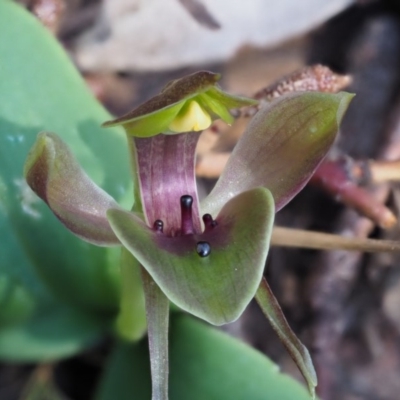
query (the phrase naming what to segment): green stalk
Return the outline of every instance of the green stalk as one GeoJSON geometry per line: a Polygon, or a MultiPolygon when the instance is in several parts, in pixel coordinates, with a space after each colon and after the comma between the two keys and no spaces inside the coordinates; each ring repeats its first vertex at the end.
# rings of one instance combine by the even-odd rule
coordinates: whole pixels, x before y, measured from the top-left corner
{"type": "Polygon", "coordinates": [[[169,371],[168,352],[169,307],[169,302],[167,298],[144,268],[142,268],[142,277],[145,295],[146,314],[147,318],[150,357],[152,384],[152,400],[168,400],[168,375],[169,371]]]}

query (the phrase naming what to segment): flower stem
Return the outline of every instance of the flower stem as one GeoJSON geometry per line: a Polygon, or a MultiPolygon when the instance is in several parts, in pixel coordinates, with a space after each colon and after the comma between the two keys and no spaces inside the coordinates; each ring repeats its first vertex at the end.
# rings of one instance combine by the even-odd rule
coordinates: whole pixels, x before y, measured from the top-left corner
{"type": "Polygon", "coordinates": [[[169,371],[168,360],[168,339],[169,317],[169,302],[167,298],[144,268],[142,268],[142,277],[145,294],[146,313],[147,319],[150,356],[152,384],[152,400],[168,400],[168,375],[169,371]]]}

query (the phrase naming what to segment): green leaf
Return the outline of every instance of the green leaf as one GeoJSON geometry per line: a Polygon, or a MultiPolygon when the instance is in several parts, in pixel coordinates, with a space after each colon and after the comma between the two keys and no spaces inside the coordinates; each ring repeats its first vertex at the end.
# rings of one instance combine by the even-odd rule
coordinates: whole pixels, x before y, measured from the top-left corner
{"type": "Polygon", "coordinates": [[[12,325],[23,321],[32,314],[36,305],[35,299],[29,291],[24,286],[13,280],[10,276],[2,274],[4,275],[0,275],[0,326],[12,325]]]}
{"type": "MultiPolygon", "coordinates": [[[[58,345],[60,355],[65,355],[87,344],[94,331],[92,324],[75,327],[77,320],[62,312],[61,301],[79,309],[81,314],[86,312],[86,320],[94,318],[97,332],[105,327],[97,321],[97,315],[104,315],[104,320],[115,314],[118,308],[119,286],[119,262],[120,250],[100,248],[84,243],[65,229],[41,200],[36,197],[26,184],[23,177],[24,161],[40,130],[55,131],[67,142],[90,177],[122,204],[130,208],[132,200],[128,154],[123,130],[105,130],[100,127],[101,123],[110,117],[93,97],[61,47],[48,31],[31,15],[20,6],[10,1],[0,1],[0,100],[0,276],[5,276],[20,285],[35,299],[32,319],[26,315],[25,324],[20,321],[13,332],[18,341],[12,339],[11,328],[0,332],[10,339],[0,341],[0,354],[24,358],[21,348],[28,349],[32,337],[27,333],[35,323],[35,318],[41,318],[49,308],[61,310],[53,312],[59,319],[54,323],[51,346],[52,356],[56,356],[58,345]]],[[[35,351],[35,357],[40,357],[40,351],[35,351]]]]}
{"type": "Polygon", "coordinates": [[[99,381],[99,385],[94,400],[149,400],[152,396],[149,349],[147,338],[135,343],[121,341],[116,344],[105,366],[104,373],[99,381]]]}
{"type": "Polygon", "coordinates": [[[298,92],[283,96],[264,107],[254,116],[234,150],[221,176],[212,192],[201,204],[204,211],[213,214],[217,213],[228,200],[243,191],[262,186],[270,190],[274,198],[277,211],[290,201],[306,184],[317,167],[329,150],[336,136],[341,121],[353,95],[343,92],[336,94],[313,92],[298,92]]]}
{"type": "Polygon", "coordinates": [[[274,215],[274,203],[271,195],[267,189],[260,188],[240,194],[225,205],[216,219],[217,226],[199,235],[188,235],[169,237],[150,229],[135,214],[117,209],[110,209],[107,214],[112,228],[121,242],[145,268],[170,300],[186,311],[215,325],[221,325],[237,319],[254,296],[260,282],[268,250],[274,215]],[[206,241],[211,247],[211,253],[205,257],[200,257],[197,251],[198,245],[206,241]]]}
{"type": "MultiPolygon", "coordinates": [[[[170,400],[220,400],[224,399],[235,400],[309,400],[310,396],[305,388],[290,377],[279,372],[279,367],[260,353],[235,339],[190,317],[179,314],[174,314],[171,321],[170,346],[170,400]]],[[[95,400],[131,400],[150,400],[151,387],[147,346],[146,340],[138,344],[132,345],[120,343],[116,348],[110,359],[95,400]]]]}
{"type": "Polygon", "coordinates": [[[28,318],[22,326],[18,325],[2,326],[0,330],[0,358],[7,361],[30,362],[39,362],[53,361],[76,353],[81,351],[86,347],[91,346],[100,339],[102,334],[109,329],[110,323],[103,318],[83,313],[69,307],[63,306],[57,303],[41,305],[30,318],[28,318]]]}

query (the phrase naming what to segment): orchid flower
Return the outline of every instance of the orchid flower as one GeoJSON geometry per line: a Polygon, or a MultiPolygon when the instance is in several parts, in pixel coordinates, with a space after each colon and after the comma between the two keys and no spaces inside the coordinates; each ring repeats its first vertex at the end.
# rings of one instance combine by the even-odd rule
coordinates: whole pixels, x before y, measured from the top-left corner
{"type": "Polygon", "coordinates": [[[145,294],[153,385],[153,399],[167,399],[168,349],[167,340],[169,300],[185,311],[214,325],[221,325],[237,320],[254,296],[280,338],[301,370],[313,395],[317,381],[310,356],[288,325],[263,275],[275,213],[291,200],[305,185],[333,143],[341,120],[352,97],[346,93],[331,94],[314,92],[294,93],[284,96],[261,108],[251,121],[233,153],[223,173],[209,196],[199,203],[194,170],[196,145],[201,131],[209,126],[216,117],[232,122],[229,109],[252,105],[256,101],[226,94],[216,85],[219,75],[203,71],[172,82],[158,95],[127,115],[104,124],[106,126],[121,125],[125,128],[132,158],[132,167],[137,193],[132,211],[124,210],[82,171],[66,144],[53,133],[40,133],[26,161],[25,176],[29,185],[45,202],[67,228],[87,242],[102,246],[122,245],[141,265],[145,294]]]}

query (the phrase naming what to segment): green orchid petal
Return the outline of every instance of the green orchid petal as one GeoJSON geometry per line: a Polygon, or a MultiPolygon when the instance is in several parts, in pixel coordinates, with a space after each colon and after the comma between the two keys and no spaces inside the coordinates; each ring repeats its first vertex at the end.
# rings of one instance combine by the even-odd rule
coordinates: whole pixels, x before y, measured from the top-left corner
{"type": "Polygon", "coordinates": [[[198,235],[188,235],[173,237],[166,236],[147,227],[141,219],[134,214],[117,209],[109,210],[107,214],[110,224],[116,235],[127,249],[133,254],[149,273],[169,299],[186,311],[215,325],[220,325],[231,322],[237,319],[254,296],[260,283],[268,250],[274,215],[274,201],[269,191],[263,188],[259,188],[240,194],[225,205],[216,219],[218,225],[210,230],[198,235]],[[205,257],[200,257],[196,250],[197,243],[207,241],[211,248],[211,253],[205,257]]]}
{"type": "Polygon", "coordinates": [[[211,193],[202,203],[201,207],[203,211],[215,215],[227,201],[239,193],[257,187],[267,187],[273,195],[277,211],[285,205],[303,188],[331,147],[337,134],[339,126],[353,95],[343,92],[336,94],[313,92],[300,92],[283,96],[264,107],[255,115],[234,150],[219,180],[211,193]]]}
{"type": "Polygon", "coordinates": [[[94,183],[82,169],[66,144],[54,133],[43,132],[38,135],[37,140],[28,155],[24,168],[24,175],[28,184],[35,193],[46,202],[51,210],[64,225],[77,236],[91,243],[102,246],[119,245],[119,242],[111,230],[106,217],[106,211],[110,208],[119,207],[115,200],[94,183]]]}
{"type": "Polygon", "coordinates": [[[258,100],[248,98],[240,96],[236,96],[228,94],[222,91],[218,86],[214,86],[204,93],[204,97],[206,97],[206,104],[208,104],[212,112],[213,112],[229,124],[233,122],[233,118],[228,110],[233,109],[249,106],[253,106],[258,104],[258,100]]]}
{"type": "MultiPolygon", "coordinates": [[[[144,138],[145,137],[149,137],[157,135],[161,132],[169,132],[169,127],[180,111],[185,104],[185,100],[180,102],[145,115],[130,120],[126,122],[121,123],[123,126],[127,134],[132,136],[144,138]]],[[[107,122],[102,125],[108,127],[116,125],[120,125],[120,123],[109,123],[107,122]]]]}
{"type": "Polygon", "coordinates": [[[209,93],[203,93],[196,98],[205,110],[206,108],[210,113],[215,116],[222,119],[224,121],[229,124],[233,124],[234,118],[224,104],[217,101],[212,97],[207,94],[209,93]]]}
{"type": "Polygon", "coordinates": [[[204,71],[200,71],[168,83],[160,93],[127,114],[114,120],[105,122],[102,126],[109,127],[119,125],[123,125],[128,134],[137,137],[150,137],[162,133],[173,134],[188,131],[205,129],[213,122],[206,112],[212,113],[214,118],[221,118],[230,124],[234,120],[227,109],[236,108],[257,104],[258,100],[229,95],[215,85],[220,78],[220,74],[204,71]],[[205,115],[201,115],[198,122],[192,120],[194,113],[186,112],[188,107],[192,104],[191,100],[200,105],[205,115]],[[185,117],[190,120],[185,122],[185,117]]]}

